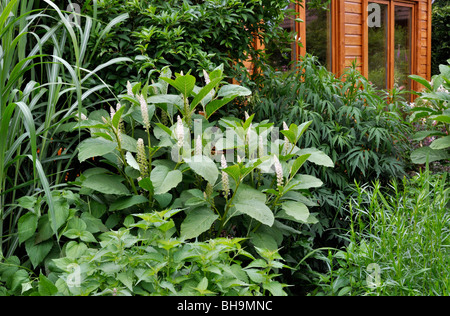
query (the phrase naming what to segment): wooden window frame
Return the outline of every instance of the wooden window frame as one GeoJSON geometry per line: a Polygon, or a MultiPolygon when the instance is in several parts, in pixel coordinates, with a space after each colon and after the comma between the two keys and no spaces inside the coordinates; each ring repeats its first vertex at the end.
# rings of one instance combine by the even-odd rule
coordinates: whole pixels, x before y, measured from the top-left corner
{"type": "MultiPolygon", "coordinates": [[[[344,47],[344,15],[345,12],[344,7],[344,1],[340,0],[331,0],[331,6],[330,10],[331,14],[331,67],[330,71],[336,74],[344,69],[344,65],[345,57],[343,53],[344,47]]],[[[305,56],[307,48],[306,35],[306,5],[304,1],[301,5],[297,3],[295,8],[298,13],[298,17],[304,22],[295,22],[295,30],[297,30],[297,46],[300,41],[303,44],[301,48],[296,50],[295,60],[300,60],[300,56],[305,56]]]]}

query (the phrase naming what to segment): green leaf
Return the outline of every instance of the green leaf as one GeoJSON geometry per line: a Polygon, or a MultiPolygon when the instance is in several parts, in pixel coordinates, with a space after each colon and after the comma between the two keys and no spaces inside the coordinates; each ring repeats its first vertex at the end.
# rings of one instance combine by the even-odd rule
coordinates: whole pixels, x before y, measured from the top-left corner
{"type": "Polygon", "coordinates": [[[211,228],[211,226],[218,217],[212,210],[206,207],[200,207],[190,211],[181,225],[181,236],[187,239],[195,238],[199,236],[204,232],[211,228]]]}
{"type": "Polygon", "coordinates": [[[298,171],[304,163],[311,155],[312,154],[305,154],[301,155],[297,158],[296,159],[293,164],[290,172],[291,176],[294,176],[298,171]]]}
{"type": "Polygon", "coordinates": [[[307,160],[312,162],[315,164],[324,166],[329,167],[334,167],[334,164],[330,157],[323,152],[315,148],[304,148],[306,149],[302,149],[297,152],[298,155],[310,154],[309,158],[307,160]]]}
{"type": "Polygon", "coordinates": [[[300,174],[297,174],[291,181],[288,186],[288,190],[297,190],[313,188],[321,187],[324,183],[319,179],[313,176],[300,174]]]}
{"type": "Polygon", "coordinates": [[[128,164],[130,166],[136,170],[140,170],[139,166],[132,153],[131,152],[127,152],[125,157],[128,164]]]}
{"type": "Polygon", "coordinates": [[[446,123],[450,123],[450,115],[442,114],[438,115],[432,115],[428,118],[431,120],[433,120],[446,123]]]}
{"type": "Polygon", "coordinates": [[[228,98],[234,98],[238,96],[247,96],[251,95],[251,90],[242,86],[233,84],[229,84],[221,87],[221,88],[218,92],[217,96],[219,97],[228,98]]]}
{"type": "Polygon", "coordinates": [[[189,159],[185,159],[186,162],[193,171],[204,178],[205,180],[214,185],[219,175],[219,171],[216,165],[212,159],[206,156],[200,155],[196,155],[189,159]]]}
{"type": "Polygon", "coordinates": [[[239,166],[240,165],[236,164],[229,167],[223,169],[223,171],[227,173],[229,175],[234,179],[236,184],[240,182],[241,171],[239,166]]]}
{"type": "Polygon", "coordinates": [[[19,243],[22,243],[28,239],[33,236],[38,226],[38,216],[30,212],[25,214],[20,217],[18,223],[18,227],[19,243]]]}
{"type": "Polygon", "coordinates": [[[119,176],[103,174],[96,174],[87,178],[82,182],[81,186],[92,189],[99,192],[106,194],[125,195],[129,195],[130,193],[126,186],[121,183],[124,179],[119,176]]]}
{"type": "Polygon", "coordinates": [[[154,188],[152,182],[150,178],[144,178],[138,182],[139,186],[143,189],[146,190],[152,194],[154,193],[154,188]]]}
{"type": "Polygon", "coordinates": [[[152,170],[150,178],[153,185],[155,194],[162,194],[167,192],[171,189],[177,186],[182,180],[182,173],[178,170],[171,170],[166,166],[162,165],[158,165],[152,170]]]}
{"type": "Polygon", "coordinates": [[[78,152],[79,150],[78,157],[79,161],[82,162],[90,158],[98,156],[102,156],[111,152],[117,147],[117,143],[101,138],[88,138],[80,143],[78,146],[78,152]]]}
{"type": "Polygon", "coordinates": [[[270,227],[274,224],[274,216],[270,208],[265,204],[266,200],[266,195],[263,193],[245,184],[241,184],[239,187],[235,197],[233,201],[234,202],[234,206],[239,213],[245,214],[249,216],[270,227]]]}
{"type": "Polygon", "coordinates": [[[186,75],[182,76],[178,76],[175,80],[168,78],[164,77],[160,77],[160,79],[164,80],[175,88],[181,93],[182,93],[185,98],[189,97],[195,86],[195,84],[196,80],[194,76],[190,75],[186,75]]]}
{"type": "Polygon", "coordinates": [[[432,90],[432,87],[428,81],[420,76],[416,75],[409,75],[408,77],[423,85],[425,87],[430,90],[432,90]]]}
{"type": "Polygon", "coordinates": [[[447,151],[442,149],[438,150],[433,149],[429,147],[422,147],[418,149],[417,149],[411,153],[411,161],[416,164],[424,164],[427,162],[427,158],[429,163],[435,161],[443,160],[446,159],[450,159],[450,155],[447,151]]]}
{"type": "MultiPolygon", "coordinates": [[[[301,202],[291,201],[287,201],[282,203],[282,209],[286,215],[287,215],[296,221],[300,223],[308,223],[308,219],[310,214],[308,209],[306,205],[305,204],[301,202]]],[[[280,214],[283,215],[285,214],[280,214]]]]}
{"type": "Polygon", "coordinates": [[[221,77],[220,77],[213,79],[213,80],[202,88],[194,98],[191,103],[190,105],[191,109],[192,110],[218,85],[223,78],[221,77]]]}
{"type": "Polygon", "coordinates": [[[416,141],[420,141],[426,138],[426,137],[433,136],[443,136],[447,135],[440,131],[434,131],[430,130],[432,131],[420,131],[415,133],[412,139],[416,141]]]}
{"type": "Polygon", "coordinates": [[[65,253],[66,251],[66,256],[71,259],[77,259],[81,257],[86,251],[89,248],[83,243],[79,243],[75,241],[70,241],[66,244],[65,253]]]}
{"type": "Polygon", "coordinates": [[[130,197],[123,197],[119,198],[111,204],[109,211],[110,210],[111,211],[122,210],[138,204],[147,203],[148,199],[141,195],[134,195],[130,197]]]}
{"type": "Polygon", "coordinates": [[[35,245],[35,241],[32,237],[25,242],[25,248],[29,258],[34,268],[36,268],[44,259],[48,254],[53,246],[53,242],[52,240],[48,240],[35,245]]]}
{"type": "Polygon", "coordinates": [[[52,196],[55,214],[54,219],[51,216],[50,220],[52,224],[52,225],[55,229],[59,229],[66,221],[69,215],[69,210],[70,206],[65,198],[60,197],[59,193],[55,192],[53,192],[52,196]]]}
{"type": "Polygon", "coordinates": [[[445,149],[450,147],[450,136],[444,136],[446,137],[439,138],[435,140],[430,144],[430,148],[437,150],[441,149],[445,149]]]}
{"type": "Polygon", "coordinates": [[[287,296],[287,295],[283,290],[283,285],[280,283],[276,281],[271,281],[263,283],[263,288],[267,290],[274,296],[287,296]]]}
{"type": "Polygon", "coordinates": [[[219,109],[226,104],[233,100],[236,97],[232,96],[234,97],[229,97],[221,99],[216,99],[210,102],[205,106],[206,116],[207,119],[219,109]]]}
{"type": "Polygon", "coordinates": [[[42,274],[41,273],[39,277],[38,290],[40,295],[43,296],[51,296],[55,295],[58,291],[57,287],[45,276],[42,274]]]}

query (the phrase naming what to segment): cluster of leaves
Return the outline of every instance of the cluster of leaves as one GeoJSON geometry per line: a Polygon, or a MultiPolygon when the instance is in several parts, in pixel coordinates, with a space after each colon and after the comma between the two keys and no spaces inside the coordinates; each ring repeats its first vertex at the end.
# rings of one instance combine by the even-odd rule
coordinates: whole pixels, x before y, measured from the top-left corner
{"type": "MultiPolygon", "coordinates": [[[[58,130],[58,126],[71,118],[77,107],[91,95],[109,86],[100,80],[93,80],[97,71],[121,61],[126,61],[127,57],[107,61],[105,64],[97,64],[94,70],[86,69],[87,42],[94,23],[91,18],[83,19],[84,28],[72,26],[69,21],[69,15],[62,12],[53,2],[48,0],[40,2],[11,0],[0,2],[0,40],[1,44],[0,63],[0,225],[0,253],[7,257],[14,254],[19,244],[17,230],[18,220],[25,210],[15,201],[22,196],[30,196],[44,192],[48,201],[49,213],[54,214],[51,191],[53,186],[63,185],[65,175],[70,166],[78,139],[74,137],[66,137],[65,133],[58,130]],[[48,7],[44,9],[33,9],[39,5],[48,7]]],[[[108,32],[98,24],[98,31],[108,32]]]]}
{"type": "Polygon", "coordinates": [[[422,296],[449,295],[450,283],[447,279],[442,279],[441,275],[447,272],[449,261],[449,227],[450,219],[448,211],[450,204],[450,190],[448,186],[448,173],[433,174],[427,170],[409,179],[403,178],[402,182],[392,181],[388,187],[381,187],[379,180],[356,187],[356,194],[347,207],[347,215],[351,224],[346,236],[349,242],[345,248],[336,252],[331,252],[327,258],[328,268],[325,273],[318,274],[317,287],[312,294],[321,295],[347,295],[422,296]]]}
{"type": "MultiPolygon", "coordinates": [[[[231,117],[212,122],[207,120],[222,106],[239,96],[249,95],[250,91],[242,86],[221,83],[224,78],[221,66],[213,71],[205,74],[209,81],[204,87],[198,87],[194,76],[177,74],[173,80],[169,68],[162,70],[158,82],[151,84],[128,84],[126,94],[120,95],[121,103],[109,113],[104,110],[93,111],[87,117],[84,109],[75,115],[76,121],[59,125],[59,130],[80,133],[82,129],[89,131],[89,135],[81,134],[82,140],[78,146],[78,159],[83,162],[94,158],[98,160],[93,167],[82,171],[74,182],[72,190],[52,191],[51,198],[37,194],[20,198],[16,202],[27,212],[18,218],[18,242],[24,244],[29,261],[25,264],[35,269],[43,264],[51,271],[55,261],[61,272],[76,264],[86,269],[84,287],[77,292],[65,287],[64,276],[54,284],[53,293],[74,294],[99,294],[114,293],[110,288],[120,289],[122,294],[169,293],[188,293],[195,288],[203,294],[211,293],[256,294],[266,290],[275,295],[284,294],[281,284],[271,279],[277,276],[269,273],[272,268],[280,268],[278,250],[286,235],[299,234],[301,225],[317,223],[315,216],[309,212],[308,206],[316,206],[308,197],[309,189],[322,186],[322,181],[314,177],[297,173],[306,160],[324,166],[333,166],[331,159],[322,152],[313,148],[301,149],[296,145],[311,123],[293,124],[281,131],[285,140],[273,138],[269,144],[260,141],[273,130],[273,124],[266,121],[259,123],[253,121],[254,115],[246,117],[244,121],[231,117]],[[182,274],[184,264],[190,272],[197,270],[191,259],[203,262],[198,276],[190,278],[182,274]],[[243,253],[253,261],[244,269],[235,258],[243,253]],[[241,252],[240,243],[250,239],[250,252],[241,252]],[[166,271],[167,283],[161,288],[159,270],[166,271]],[[205,256],[218,255],[207,262],[219,265],[215,267],[205,266],[205,256]],[[233,151],[233,164],[229,166],[224,154],[233,151]],[[202,122],[197,138],[192,137],[199,122],[202,122]],[[227,129],[216,128],[215,133],[209,132],[214,123],[227,129]],[[224,236],[239,237],[231,241],[216,238],[224,236]],[[196,107],[201,107],[205,116],[196,114],[196,107]],[[202,243],[186,241],[195,239],[210,240],[202,243]],[[45,213],[46,206],[51,204],[53,212],[45,213]],[[144,222],[134,223],[134,216],[140,217],[144,222]],[[155,266],[149,267],[149,256],[153,258],[155,266]],[[100,269],[93,258],[106,265],[100,269]],[[244,287],[242,293],[236,287],[238,283],[244,287]],[[221,258],[227,253],[234,253],[232,257],[221,258]],[[64,259],[51,260],[62,255],[67,255],[64,259]],[[249,280],[254,281],[257,285],[249,287],[249,280]],[[222,267],[223,259],[230,265],[222,267]],[[221,172],[217,166],[215,160],[220,162],[221,172]],[[97,250],[98,239],[102,250],[97,250]],[[263,256],[263,261],[252,256],[263,256]],[[143,287],[133,287],[142,282],[143,287]]],[[[22,292],[32,291],[34,286],[22,285],[22,292]]],[[[28,277],[22,284],[34,283],[28,277]]]]}
{"type": "MultiPolygon", "coordinates": [[[[284,8],[289,4],[290,0],[275,1],[261,0],[240,1],[232,0],[197,1],[185,0],[170,0],[136,1],[105,0],[86,5],[84,12],[108,24],[126,14],[128,18],[122,22],[120,28],[113,28],[99,46],[100,52],[91,62],[99,64],[119,56],[133,58],[134,65],[122,68],[102,74],[102,78],[108,82],[117,82],[114,87],[118,90],[125,85],[126,79],[139,81],[148,79],[153,70],[169,66],[176,72],[186,71],[190,69],[202,69],[211,70],[221,64],[225,64],[225,72],[232,77],[240,77],[244,72],[240,71],[246,67],[241,63],[257,53],[252,44],[256,35],[261,41],[266,41],[273,35],[273,31],[284,18],[285,13],[284,8]]],[[[94,32],[93,39],[91,46],[96,45],[96,36],[94,32]]],[[[197,75],[202,75],[201,70],[197,75]]]]}
{"type": "Polygon", "coordinates": [[[420,164],[430,163],[436,161],[441,161],[445,162],[450,160],[450,135],[449,137],[450,126],[450,66],[441,64],[439,67],[441,73],[433,76],[431,82],[417,75],[411,75],[410,77],[424,86],[424,90],[419,93],[419,97],[415,99],[415,104],[411,109],[410,121],[415,122],[420,121],[425,123],[426,129],[415,133],[412,140],[420,142],[427,138],[433,137],[433,139],[430,145],[425,147],[420,147],[411,153],[411,159],[413,163],[420,164]]]}
{"type": "Polygon", "coordinates": [[[62,257],[48,261],[50,273],[47,277],[41,274],[35,278],[30,277],[31,273],[21,266],[18,257],[11,257],[0,264],[0,276],[6,287],[0,287],[0,292],[5,295],[138,295],[261,295],[269,294],[276,295],[286,295],[283,289],[285,285],[273,280],[277,275],[273,271],[286,267],[277,252],[258,249],[259,259],[247,252],[241,245],[242,239],[217,238],[204,242],[187,242],[172,235],[176,232],[174,221],[170,218],[182,210],[177,209],[132,215],[125,220],[126,227],[101,233],[95,238],[85,229],[89,229],[82,218],[72,217],[70,228],[63,234],[72,240],[66,242],[62,250],[62,257]],[[244,261],[250,262],[244,267],[244,261]]]}
{"type": "Polygon", "coordinates": [[[166,68],[161,74],[158,82],[151,85],[129,84],[127,95],[123,95],[120,109],[110,115],[103,110],[92,112],[89,116],[75,124],[72,128],[87,128],[92,136],[80,142],[78,156],[81,161],[100,155],[107,164],[114,167],[114,171],[97,166],[84,171],[74,183],[82,187],[82,193],[92,195],[103,194],[102,200],[110,206],[110,211],[125,210],[130,211],[134,208],[183,208],[186,217],[180,222],[180,235],[186,238],[213,237],[223,234],[251,238],[252,244],[258,247],[274,250],[280,246],[284,235],[299,231],[282,223],[284,219],[301,225],[317,222],[306,207],[316,205],[306,197],[310,188],[320,187],[323,181],[311,176],[297,174],[304,162],[308,160],[320,165],[333,166],[331,159],[318,149],[301,149],[296,146],[311,122],[306,122],[300,125],[292,124],[280,132],[284,135],[284,141],[272,139],[269,144],[263,141],[273,129],[273,124],[266,121],[259,123],[253,121],[254,114],[243,120],[231,117],[212,122],[207,121],[219,108],[239,96],[248,95],[250,91],[241,86],[227,84],[221,86],[223,68],[219,67],[210,73],[204,73],[211,81],[202,88],[196,87],[194,76],[177,74],[175,79],[170,78],[171,71],[166,68]],[[194,113],[197,106],[202,108],[204,116],[194,113]],[[168,94],[169,83],[176,94],[168,94]],[[129,134],[141,139],[143,145],[136,145],[140,142],[129,134]],[[227,155],[232,151],[232,159],[227,155]],[[217,166],[220,161],[221,171],[217,166]]]}
{"type": "MultiPolygon", "coordinates": [[[[259,89],[253,95],[250,105],[258,117],[270,117],[280,126],[282,122],[309,121],[313,122],[299,143],[299,147],[315,147],[327,154],[336,163],[334,168],[326,168],[310,164],[305,165],[307,173],[319,178],[327,185],[317,191],[317,198],[323,208],[320,224],[315,226],[320,232],[326,227],[330,226],[329,220],[338,216],[350,187],[354,182],[374,177],[387,179],[404,175],[408,150],[405,135],[408,135],[409,125],[404,121],[402,111],[404,104],[401,91],[397,90],[386,93],[375,90],[372,86],[356,69],[355,65],[347,69],[341,77],[337,77],[318,64],[315,57],[306,56],[291,73],[278,73],[267,67],[259,89]]],[[[341,226],[338,219],[333,226],[341,226]]]]}

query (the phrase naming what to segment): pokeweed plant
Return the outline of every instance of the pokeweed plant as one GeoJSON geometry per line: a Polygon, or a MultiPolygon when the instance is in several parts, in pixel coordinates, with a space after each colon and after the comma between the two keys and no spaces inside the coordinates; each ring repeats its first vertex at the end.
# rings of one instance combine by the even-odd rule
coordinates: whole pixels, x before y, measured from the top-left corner
{"type": "Polygon", "coordinates": [[[189,74],[175,74],[175,79],[171,79],[171,71],[167,68],[162,70],[158,82],[144,85],[128,83],[126,93],[120,96],[122,101],[109,112],[100,110],[81,115],[71,127],[87,129],[91,134],[78,145],[78,157],[81,162],[100,155],[105,167],[98,166],[83,171],[73,184],[81,187],[80,193],[98,197],[113,212],[121,211],[123,215],[144,211],[151,212],[167,208],[182,209],[176,220],[179,236],[186,239],[198,238],[203,239],[222,236],[249,237],[254,247],[275,250],[280,246],[285,235],[297,233],[299,225],[317,222],[307,207],[317,205],[307,198],[310,188],[320,187],[323,182],[312,176],[297,174],[304,162],[308,160],[319,165],[333,167],[333,161],[322,152],[314,148],[300,149],[297,144],[311,122],[286,126],[281,132],[283,139],[278,139],[275,127],[266,120],[260,123],[253,122],[254,115],[245,114],[244,120],[233,117],[210,121],[216,111],[236,97],[249,95],[250,91],[242,86],[220,83],[224,77],[222,67],[218,67],[213,72],[204,72],[206,84],[202,87],[195,86],[195,78],[189,74]]]}
{"type": "Polygon", "coordinates": [[[450,128],[450,95],[449,91],[450,87],[450,65],[439,65],[440,74],[433,76],[431,82],[417,75],[408,76],[424,86],[424,90],[419,94],[410,110],[410,121],[415,122],[420,121],[426,124],[427,129],[414,133],[413,140],[421,142],[427,138],[431,138],[432,142],[429,146],[421,147],[411,153],[411,159],[413,163],[420,164],[425,164],[426,162],[445,161],[450,159],[450,138],[449,134],[450,128]]]}

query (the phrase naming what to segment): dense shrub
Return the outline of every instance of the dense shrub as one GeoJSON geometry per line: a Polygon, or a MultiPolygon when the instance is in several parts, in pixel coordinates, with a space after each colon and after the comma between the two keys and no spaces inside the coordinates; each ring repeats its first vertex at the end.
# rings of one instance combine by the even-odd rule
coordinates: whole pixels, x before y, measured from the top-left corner
{"type": "Polygon", "coordinates": [[[255,114],[255,118],[271,117],[280,127],[283,122],[313,121],[298,146],[319,148],[335,162],[335,168],[324,168],[310,164],[305,166],[309,173],[321,179],[327,185],[316,191],[315,199],[321,204],[320,223],[314,227],[320,232],[329,227],[339,228],[342,224],[342,207],[351,186],[357,181],[373,178],[388,179],[402,176],[407,168],[409,147],[406,137],[410,131],[409,126],[403,118],[403,109],[406,103],[402,97],[402,92],[397,89],[387,92],[375,90],[371,85],[354,67],[348,68],[344,74],[338,78],[316,62],[315,57],[309,56],[302,60],[294,71],[285,73],[274,72],[271,68],[267,68],[259,88],[254,93],[249,107],[255,114]]]}
{"type": "MultiPolygon", "coordinates": [[[[202,76],[202,69],[210,71],[221,64],[225,64],[225,73],[233,78],[238,78],[245,74],[243,62],[251,56],[256,63],[259,58],[253,46],[253,42],[256,37],[263,42],[276,35],[274,31],[285,16],[285,7],[289,4],[289,0],[276,1],[260,0],[241,1],[229,0],[197,1],[163,0],[141,1],[102,0],[98,2],[98,6],[87,4],[85,13],[98,19],[105,25],[125,15],[126,19],[120,23],[120,27],[113,27],[99,45],[99,53],[90,57],[90,62],[95,65],[119,56],[133,58],[134,64],[103,73],[101,77],[108,82],[115,82],[114,87],[118,90],[125,85],[127,80],[147,80],[154,70],[169,66],[175,73],[195,69],[199,71],[196,75],[202,76]]],[[[100,31],[94,31],[92,38],[88,46],[96,46],[100,31]]]]}

